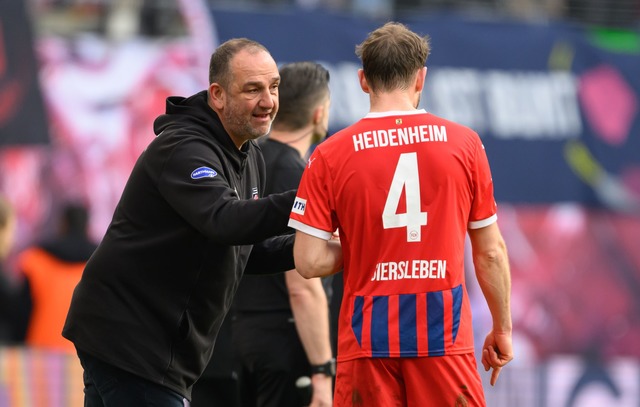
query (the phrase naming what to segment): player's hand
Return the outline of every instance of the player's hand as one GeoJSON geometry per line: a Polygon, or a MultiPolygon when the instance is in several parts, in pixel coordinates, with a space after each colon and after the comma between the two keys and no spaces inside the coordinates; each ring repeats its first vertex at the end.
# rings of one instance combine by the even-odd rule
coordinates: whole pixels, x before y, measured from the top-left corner
{"type": "Polygon", "coordinates": [[[331,407],[332,405],[333,390],[332,387],[332,377],[321,374],[316,374],[312,376],[312,386],[313,387],[311,405],[310,403],[309,407],[331,407]]]}
{"type": "Polygon", "coordinates": [[[493,369],[491,376],[490,383],[493,386],[496,382],[502,368],[513,359],[512,337],[511,333],[496,333],[492,330],[487,336],[484,342],[482,354],[482,361],[485,371],[489,371],[489,369],[493,369]]]}

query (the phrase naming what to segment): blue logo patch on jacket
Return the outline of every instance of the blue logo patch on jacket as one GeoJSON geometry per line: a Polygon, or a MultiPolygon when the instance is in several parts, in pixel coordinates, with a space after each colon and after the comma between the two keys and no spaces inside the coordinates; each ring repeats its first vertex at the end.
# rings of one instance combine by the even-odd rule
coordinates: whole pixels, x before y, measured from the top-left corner
{"type": "Polygon", "coordinates": [[[216,171],[208,167],[202,167],[195,169],[191,174],[191,179],[211,178],[215,177],[218,173],[216,171]]]}

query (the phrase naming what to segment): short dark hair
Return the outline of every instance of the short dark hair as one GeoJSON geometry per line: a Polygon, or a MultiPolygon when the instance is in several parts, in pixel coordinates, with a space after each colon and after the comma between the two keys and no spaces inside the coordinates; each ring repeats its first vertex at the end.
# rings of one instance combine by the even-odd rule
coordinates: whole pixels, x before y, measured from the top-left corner
{"type": "Polygon", "coordinates": [[[227,41],[220,45],[211,55],[209,69],[209,84],[215,83],[219,83],[222,87],[226,89],[231,79],[230,77],[231,73],[229,67],[231,59],[239,52],[246,49],[250,52],[264,51],[269,53],[265,46],[253,40],[246,38],[235,38],[227,41]]]}
{"type": "Polygon", "coordinates": [[[430,38],[426,36],[420,36],[412,31],[403,24],[395,22],[389,22],[370,33],[368,37],[360,44],[356,46],[356,54],[362,61],[364,75],[371,90],[376,91],[388,91],[396,89],[406,89],[410,84],[415,73],[420,69],[425,66],[427,58],[430,52],[430,38]]]}
{"type": "Polygon", "coordinates": [[[315,107],[329,97],[329,83],[330,75],[328,70],[318,63],[305,61],[286,64],[281,66],[279,70],[281,81],[279,87],[279,109],[273,123],[274,127],[285,128],[289,130],[295,130],[303,127],[310,122],[315,107]]]}

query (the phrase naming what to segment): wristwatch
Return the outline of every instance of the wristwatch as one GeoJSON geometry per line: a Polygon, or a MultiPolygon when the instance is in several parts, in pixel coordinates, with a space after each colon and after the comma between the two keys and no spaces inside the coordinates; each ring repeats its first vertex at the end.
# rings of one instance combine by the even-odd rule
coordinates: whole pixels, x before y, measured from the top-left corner
{"type": "Polygon", "coordinates": [[[336,363],[335,358],[333,358],[323,364],[317,365],[311,365],[311,375],[318,374],[323,374],[331,377],[335,376],[336,370],[336,363]]]}

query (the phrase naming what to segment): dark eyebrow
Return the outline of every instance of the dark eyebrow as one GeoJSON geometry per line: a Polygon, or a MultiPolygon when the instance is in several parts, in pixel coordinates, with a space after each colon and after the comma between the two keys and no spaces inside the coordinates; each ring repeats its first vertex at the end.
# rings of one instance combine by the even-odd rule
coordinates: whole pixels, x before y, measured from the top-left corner
{"type": "MultiPolygon", "coordinates": [[[[258,81],[252,81],[245,83],[243,86],[243,88],[250,87],[260,87],[262,86],[262,82],[258,81]]],[[[273,84],[274,83],[279,83],[281,79],[280,76],[276,76],[272,78],[270,83],[269,86],[273,84]]]]}
{"type": "Polygon", "coordinates": [[[262,85],[262,83],[258,81],[253,81],[245,83],[243,87],[261,87],[262,85]]]}

